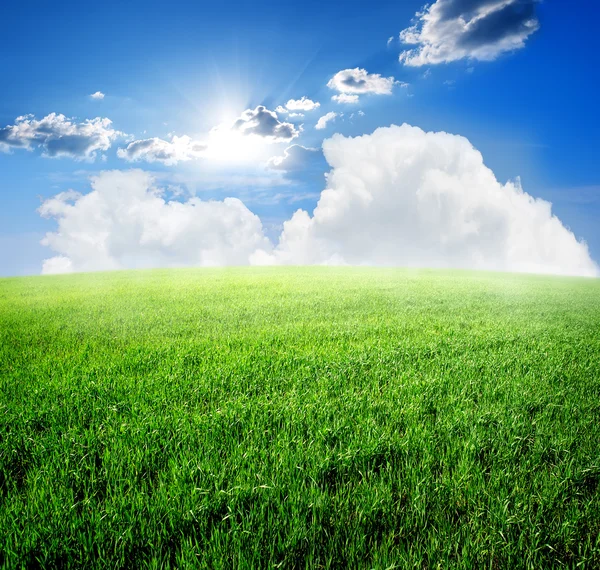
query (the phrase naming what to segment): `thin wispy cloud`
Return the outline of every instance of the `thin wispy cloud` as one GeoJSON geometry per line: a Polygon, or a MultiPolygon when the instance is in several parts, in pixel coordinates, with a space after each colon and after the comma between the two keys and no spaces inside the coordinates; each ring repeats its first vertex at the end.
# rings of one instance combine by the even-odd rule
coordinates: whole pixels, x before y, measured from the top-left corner
{"type": "Polygon", "coordinates": [[[168,141],[155,137],[153,138],[131,141],[125,148],[118,149],[117,153],[119,157],[130,162],[144,161],[149,163],[158,162],[168,165],[174,165],[178,163],[200,158],[203,156],[203,152],[207,149],[207,145],[197,141],[192,140],[189,136],[184,135],[180,137],[174,136],[168,141]]]}
{"type": "Polygon", "coordinates": [[[331,111],[320,117],[315,126],[315,130],[323,130],[340,115],[338,113],[331,111]]]}

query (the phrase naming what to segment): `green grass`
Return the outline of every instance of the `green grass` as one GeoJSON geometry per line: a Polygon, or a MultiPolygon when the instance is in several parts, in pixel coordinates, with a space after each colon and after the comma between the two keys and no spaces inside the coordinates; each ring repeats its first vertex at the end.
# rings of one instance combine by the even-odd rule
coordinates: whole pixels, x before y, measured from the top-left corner
{"type": "Polygon", "coordinates": [[[454,568],[600,568],[600,280],[462,272],[322,268],[141,271],[0,280],[0,567],[7,568],[454,568]]]}

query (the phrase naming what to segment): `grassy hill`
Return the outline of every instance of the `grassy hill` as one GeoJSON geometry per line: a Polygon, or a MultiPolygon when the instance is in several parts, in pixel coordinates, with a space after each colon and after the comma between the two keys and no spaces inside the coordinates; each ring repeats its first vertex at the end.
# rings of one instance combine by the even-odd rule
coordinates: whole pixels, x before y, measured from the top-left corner
{"type": "Polygon", "coordinates": [[[334,268],[264,268],[260,269],[172,270],[0,279],[0,567],[221,568],[600,568],[600,280],[465,272],[334,268]]]}

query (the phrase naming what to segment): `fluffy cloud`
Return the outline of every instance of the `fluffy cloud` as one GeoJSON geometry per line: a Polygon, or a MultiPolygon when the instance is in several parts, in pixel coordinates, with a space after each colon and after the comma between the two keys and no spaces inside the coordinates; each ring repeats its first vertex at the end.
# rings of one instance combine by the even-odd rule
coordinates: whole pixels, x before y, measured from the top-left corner
{"type": "Polygon", "coordinates": [[[222,201],[203,201],[194,197],[184,202],[165,198],[153,185],[152,177],[143,171],[134,170],[126,172],[114,171],[104,172],[92,179],[92,190],[85,195],[70,191],[61,193],[43,203],[39,210],[42,216],[55,219],[59,229],[46,235],[42,243],[58,254],[44,262],[43,272],[47,273],[151,267],[243,265],[249,263],[250,256],[257,248],[268,252],[271,244],[264,236],[261,221],[237,198],[227,198],[222,201]]]}
{"type": "Polygon", "coordinates": [[[240,118],[234,122],[233,129],[245,135],[254,135],[259,136],[270,142],[285,142],[290,141],[299,135],[299,131],[293,124],[279,121],[276,112],[268,110],[265,106],[258,106],[254,109],[249,109],[243,112],[240,118]]]}
{"type": "Polygon", "coordinates": [[[188,136],[185,135],[181,137],[173,136],[170,142],[156,137],[148,139],[138,140],[131,142],[126,148],[122,148],[117,151],[118,156],[130,162],[138,161],[155,162],[160,162],[166,165],[173,165],[179,162],[200,158],[208,146],[193,140],[188,136]]]}
{"type": "Polygon", "coordinates": [[[104,99],[105,95],[105,94],[100,91],[96,91],[96,92],[90,95],[90,98],[94,100],[100,100],[104,99]]]}
{"type": "Polygon", "coordinates": [[[398,82],[392,77],[385,78],[378,74],[370,74],[364,69],[358,68],[341,70],[333,76],[326,85],[330,88],[345,94],[365,94],[369,93],[382,95],[383,94],[391,94],[393,88],[398,82]]]}
{"type": "Polygon", "coordinates": [[[286,222],[278,246],[271,255],[266,252],[255,254],[252,261],[263,263],[305,264],[350,264],[472,268],[493,270],[598,276],[600,271],[589,255],[586,244],[578,241],[551,211],[551,204],[522,192],[519,182],[499,183],[491,170],[484,165],[482,155],[463,137],[441,132],[425,132],[415,127],[405,125],[377,129],[373,134],[349,139],[338,134],[323,142],[325,157],[333,169],[327,176],[328,186],[322,193],[312,216],[300,209],[286,222]]]}
{"type": "Polygon", "coordinates": [[[319,102],[315,102],[305,96],[304,96],[297,100],[290,99],[286,104],[287,110],[294,111],[311,111],[321,106],[319,102]]]}
{"type": "Polygon", "coordinates": [[[422,12],[417,14],[417,23],[401,32],[400,39],[406,44],[412,44],[418,47],[400,53],[400,61],[411,66],[417,66],[449,62],[465,58],[480,60],[493,60],[503,53],[524,47],[525,40],[540,27],[535,13],[538,0],[438,0],[422,12]]]}
{"type": "Polygon", "coordinates": [[[354,104],[359,102],[359,96],[355,94],[342,93],[337,95],[332,96],[332,100],[338,103],[345,104],[354,104]]]}
{"type": "MultiPolygon", "coordinates": [[[[85,194],[69,191],[57,195],[43,203],[39,213],[58,222],[57,230],[47,234],[43,242],[57,254],[44,262],[44,273],[126,268],[195,265],[201,266],[259,264],[334,264],[477,268],[491,270],[600,276],[599,268],[590,257],[586,244],[580,241],[552,214],[551,204],[524,193],[518,181],[500,184],[477,150],[465,138],[442,132],[425,132],[418,128],[407,125],[376,129],[374,133],[350,139],[337,134],[323,142],[324,155],[332,170],[312,216],[300,209],[285,223],[276,249],[265,236],[261,221],[237,198],[214,201],[169,198],[153,186],[152,176],[140,170],[104,172],[92,180],[92,190],[85,194]]],[[[281,157],[271,159],[271,168],[293,172],[304,161],[322,154],[307,148],[292,144],[281,157]]]]}
{"type": "Polygon", "coordinates": [[[12,148],[23,148],[29,150],[39,148],[46,157],[66,157],[91,160],[95,159],[97,151],[105,151],[110,148],[112,141],[124,134],[113,129],[111,121],[107,118],[96,118],[77,123],[61,114],[52,113],[37,121],[33,115],[20,116],[15,120],[15,124],[0,128],[0,150],[8,151],[12,148]]]}
{"type": "Polygon", "coordinates": [[[320,149],[310,148],[295,144],[285,149],[283,156],[272,157],[268,162],[268,167],[274,170],[280,170],[288,172],[301,172],[305,171],[314,158],[322,156],[320,149]]]}
{"type": "Polygon", "coordinates": [[[324,115],[325,116],[320,117],[316,125],[315,124],[315,129],[320,130],[324,129],[326,128],[328,123],[334,121],[336,117],[339,117],[338,113],[331,111],[324,115]]]}

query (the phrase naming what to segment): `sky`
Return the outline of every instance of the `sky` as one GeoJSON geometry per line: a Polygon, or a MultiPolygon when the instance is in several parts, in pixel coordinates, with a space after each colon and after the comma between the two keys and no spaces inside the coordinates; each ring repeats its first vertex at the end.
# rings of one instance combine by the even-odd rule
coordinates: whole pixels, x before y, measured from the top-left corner
{"type": "Polygon", "coordinates": [[[0,55],[0,276],[154,267],[297,264],[333,264],[450,267],[593,276],[600,276],[600,121],[597,103],[600,61],[596,30],[600,6],[586,0],[455,0],[335,1],[169,2],[112,0],[102,2],[5,0],[0,7],[4,40],[0,55]]]}

